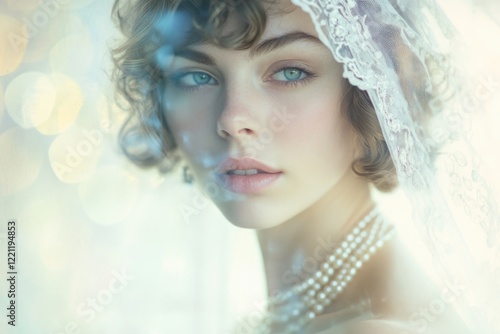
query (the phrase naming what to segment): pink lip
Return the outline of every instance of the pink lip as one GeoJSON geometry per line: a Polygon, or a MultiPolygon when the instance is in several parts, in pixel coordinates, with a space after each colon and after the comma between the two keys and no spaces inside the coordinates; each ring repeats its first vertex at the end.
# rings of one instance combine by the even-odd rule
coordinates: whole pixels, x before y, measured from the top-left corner
{"type": "Polygon", "coordinates": [[[218,167],[216,173],[216,179],[220,186],[225,189],[235,193],[246,194],[250,194],[257,193],[272,185],[282,174],[282,172],[253,159],[249,158],[245,158],[239,159],[229,158],[218,167]],[[253,169],[258,170],[258,174],[248,175],[240,175],[232,174],[232,171],[237,170],[250,170],[253,169]]]}

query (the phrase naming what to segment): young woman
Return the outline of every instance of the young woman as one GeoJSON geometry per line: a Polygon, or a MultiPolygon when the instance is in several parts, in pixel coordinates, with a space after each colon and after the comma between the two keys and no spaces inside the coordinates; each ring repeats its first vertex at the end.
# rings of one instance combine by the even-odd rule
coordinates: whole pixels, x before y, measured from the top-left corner
{"type": "MultiPolygon", "coordinates": [[[[464,288],[458,279],[443,288],[438,287],[418,265],[394,229],[377,211],[370,187],[389,192],[400,183],[408,189],[423,227],[436,229],[435,254],[440,254],[442,231],[436,223],[454,222],[440,188],[435,188],[435,154],[451,136],[431,137],[435,119],[450,115],[444,104],[459,94],[449,91],[457,88],[446,58],[438,52],[434,32],[448,33],[447,28],[431,30],[426,14],[443,19],[443,14],[430,2],[346,0],[342,1],[242,1],[146,0],[131,4],[115,3],[115,12],[127,40],[115,53],[117,87],[130,104],[131,114],[121,133],[125,153],[141,166],[170,166],[181,158],[197,184],[204,189],[228,220],[237,226],[256,230],[264,261],[269,296],[267,316],[252,329],[261,333],[470,333],[464,321],[451,305],[464,288]],[[429,312],[436,298],[443,300],[437,313],[429,312]],[[293,268],[310,268],[307,279],[293,268]]],[[[457,272],[446,256],[436,255],[442,267],[457,272]]],[[[448,127],[445,132],[453,133],[458,127],[448,127]]],[[[447,240],[455,240],[452,233],[447,240]]]]}

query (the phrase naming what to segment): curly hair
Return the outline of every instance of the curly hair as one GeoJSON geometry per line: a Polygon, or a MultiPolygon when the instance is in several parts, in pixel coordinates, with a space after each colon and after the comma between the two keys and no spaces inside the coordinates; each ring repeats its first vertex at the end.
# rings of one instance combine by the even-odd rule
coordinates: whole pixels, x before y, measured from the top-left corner
{"type": "MultiPolygon", "coordinates": [[[[144,167],[158,166],[163,171],[168,171],[178,159],[176,152],[176,144],[172,136],[163,111],[165,84],[157,59],[157,53],[167,38],[174,48],[179,49],[200,41],[207,41],[223,48],[237,49],[241,50],[249,48],[260,38],[266,27],[266,18],[265,1],[269,6],[273,0],[248,1],[238,0],[143,0],[133,3],[116,0],[113,7],[113,15],[119,28],[125,37],[125,42],[112,51],[113,60],[115,65],[113,76],[117,91],[125,100],[127,104],[121,108],[129,110],[128,116],[120,131],[119,140],[125,155],[138,165],[144,167]],[[189,20],[189,26],[182,39],[176,39],[171,36],[166,36],[158,30],[158,24],[167,16],[175,13],[184,14],[189,20]],[[240,26],[231,32],[224,34],[224,26],[230,15],[236,15],[240,26]]],[[[379,190],[386,191],[392,190],[397,184],[396,172],[373,106],[367,93],[353,86],[344,78],[343,85],[342,111],[360,138],[362,153],[352,164],[352,168],[355,173],[371,181],[379,190]]]]}

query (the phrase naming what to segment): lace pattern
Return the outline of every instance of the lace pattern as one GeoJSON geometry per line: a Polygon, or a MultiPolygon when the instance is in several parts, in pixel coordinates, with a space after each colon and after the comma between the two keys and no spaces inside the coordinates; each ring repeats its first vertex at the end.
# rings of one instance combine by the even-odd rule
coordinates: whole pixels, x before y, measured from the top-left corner
{"type": "Polygon", "coordinates": [[[480,279],[470,273],[478,269],[477,260],[467,251],[468,247],[456,221],[458,207],[468,216],[468,223],[479,227],[491,247],[498,236],[499,221],[495,202],[486,180],[481,172],[481,161],[469,142],[470,130],[467,124],[470,113],[466,106],[467,92],[461,85],[462,81],[450,60],[445,54],[446,46],[438,43],[439,35],[449,39],[453,37],[453,30],[446,16],[434,1],[386,0],[375,1],[365,0],[293,0],[294,3],[310,15],[321,39],[331,51],[336,60],[344,65],[344,76],[353,85],[368,92],[374,106],[397,171],[399,181],[413,205],[415,220],[426,244],[433,254],[443,281],[458,278],[470,287],[468,300],[483,300],[471,307],[465,302],[461,305],[463,314],[471,315],[466,319],[473,328],[485,328],[483,324],[478,324],[479,316],[470,310],[478,305],[482,310],[498,308],[497,301],[487,303],[488,288],[494,286],[494,276],[487,273],[480,279]]]}

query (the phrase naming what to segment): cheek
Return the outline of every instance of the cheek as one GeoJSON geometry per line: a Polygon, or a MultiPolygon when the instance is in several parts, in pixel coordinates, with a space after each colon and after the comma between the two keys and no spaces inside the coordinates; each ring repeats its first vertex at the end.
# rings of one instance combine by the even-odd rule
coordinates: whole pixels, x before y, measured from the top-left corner
{"type": "Polygon", "coordinates": [[[313,180],[329,177],[336,178],[343,174],[351,165],[355,155],[354,133],[348,122],[341,114],[339,100],[334,97],[329,99],[316,99],[314,103],[306,103],[295,106],[300,114],[283,133],[281,139],[280,145],[287,148],[282,153],[282,158],[287,160],[286,165],[291,167],[295,173],[290,176],[310,185],[313,180]]]}
{"type": "MultiPolygon", "coordinates": [[[[206,107],[213,104],[207,103],[195,103],[186,100],[185,102],[180,102],[172,103],[167,110],[166,115],[167,122],[179,149],[188,161],[194,161],[196,157],[203,153],[209,153],[214,151],[217,143],[215,113],[206,107]]],[[[206,99],[199,99],[199,101],[206,101],[206,99]]]]}
{"type": "Polygon", "coordinates": [[[348,122],[342,115],[340,108],[340,94],[325,99],[326,93],[315,98],[303,99],[302,101],[289,106],[296,117],[290,124],[288,128],[283,131],[283,140],[293,142],[294,146],[303,147],[309,147],[309,151],[324,154],[328,152],[332,152],[341,153],[338,151],[350,151],[353,145],[354,133],[348,122]]]}

